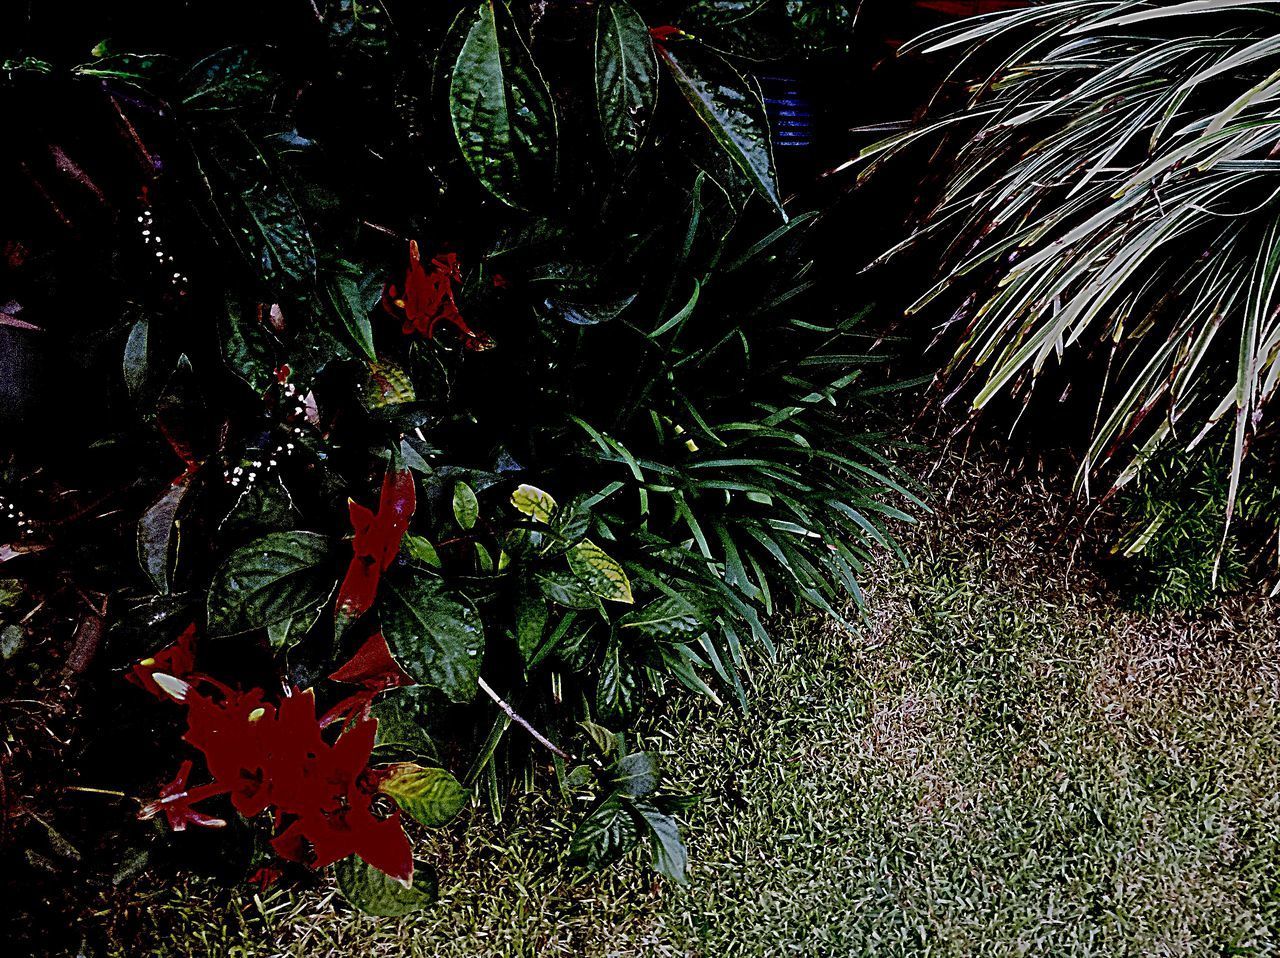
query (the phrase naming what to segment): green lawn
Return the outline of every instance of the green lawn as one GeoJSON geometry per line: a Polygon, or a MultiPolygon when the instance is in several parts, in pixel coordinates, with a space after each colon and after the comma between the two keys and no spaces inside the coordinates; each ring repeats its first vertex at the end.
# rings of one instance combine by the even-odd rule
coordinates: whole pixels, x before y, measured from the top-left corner
{"type": "Polygon", "coordinates": [[[1142,617],[1116,608],[1101,584],[1054,543],[1051,501],[1035,488],[976,482],[912,539],[913,568],[884,564],[871,578],[872,622],[856,637],[807,620],[797,622],[776,663],[756,668],[753,712],[745,716],[687,701],[661,719],[667,748],[705,800],[691,822],[692,885],[672,890],[631,864],[586,882],[562,865],[557,852],[566,842],[563,811],[536,794],[514,801],[498,829],[479,811],[423,853],[441,863],[443,898],[433,911],[398,922],[353,915],[329,895],[217,901],[199,889],[151,903],[160,954],[507,956],[602,956],[1259,955],[1280,951],[1280,749],[1277,738],[1280,647],[1275,606],[1233,607],[1198,620],[1142,617]]]}

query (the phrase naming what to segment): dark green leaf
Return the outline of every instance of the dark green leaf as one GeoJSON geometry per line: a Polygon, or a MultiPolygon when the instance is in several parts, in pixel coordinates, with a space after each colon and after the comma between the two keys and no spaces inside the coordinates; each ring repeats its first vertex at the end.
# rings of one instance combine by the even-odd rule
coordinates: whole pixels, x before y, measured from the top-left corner
{"type": "Polygon", "coordinates": [[[708,51],[686,52],[693,44],[680,44],[680,57],[675,56],[670,47],[659,44],[657,49],[681,92],[699,118],[706,126],[719,146],[755,187],[785,219],[786,214],[781,202],[763,102],[747,81],[722,58],[708,51]]]}
{"type": "Polygon", "coordinates": [[[158,593],[168,593],[171,588],[171,574],[176,559],[177,531],[177,515],[190,485],[185,476],[178,484],[170,486],[142,515],[137,525],[137,552],[139,561],[158,593]]]}
{"type": "Polygon", "coordinates": [[[431,869],[421,866],[416,867],[412,887],[408,888],[365,862],[356,855],[352,855],[336,863],[335,871],[338,884],[349,903],[368,914],[383,917],[401,917],[421,909],[434,902],[438,894],[436,875],[431,869]]]}
{"type": "Polygon", "coordinates": [[[538,573],[535,577],[541,591],[549,600],[566,607],[576,609],[597,608],[600,604],[598,599],[581,579],[567,572],[563,573],[552,571],[538,573]]]}
{"type": "Polygon", "coordinates": [[[679,826],[675,819],[663,813],[649,800],[636,800],[634,805],[649,834],[652,849],[654,869],[660,874],[680,884],[687,884],[687,852],[680,835],[679,826]]]}
{"type": "Polygon", "coordinates": [[[654,601],[642,609],[629,613],[619,621],[619,628],[632,630],[646,638],[659,641],[688,641],[698,637],[706,628],[697,609],[685,599],[679,596],[668,596],[654,601]]]}
{"type": "Polygon", "coordinates": [[[384,580],[380,604],[383,632],[397,661],[421,684],[439,688],[453,701],[468,702],[476,695],[484,642],[482,624],[475,609],[454,597],[439,579],[422,572],[403,570],[404,574],[384,580]]]}
{"type": "Polygon", "coordinates": [[[597,107],[607,146],[616,157],[625,158],[639,149],[655,109],[658,91],[657,60],[645,22],[626,0],[610,0],[598,10],[595,57],[597,107]]]}
{"type": "Polygon", "coordinates": [[[570,843],[569,852],[570,860],[591,870],[598,870],[617,861],[638,843],[640,836],[640,823],[624,799],[613,793],[584,819],[575,831],[570,843]]]}
{"type": "Polygon", "coordinates": [[[332,556],[327,538],[312,532],[279,532],[266,535],[234,551],[214,574],[208,598],[208,628],[210,636],[230,635],[280,623],[313,608],[328,596],[334,584],[331,572],[332,556]]]}
{"type": "Polygon", "coordinates": [[[550,94],[502,0],[483,0],[469,20],[464,13],[457,24],[466,34],[454,66],[450,86],[450,112],[456,137],[464,160],[484,187],[509,205],[521,206],[541,181],[545,183],[547,170],[554,165],[556,122],[550,94]]]}

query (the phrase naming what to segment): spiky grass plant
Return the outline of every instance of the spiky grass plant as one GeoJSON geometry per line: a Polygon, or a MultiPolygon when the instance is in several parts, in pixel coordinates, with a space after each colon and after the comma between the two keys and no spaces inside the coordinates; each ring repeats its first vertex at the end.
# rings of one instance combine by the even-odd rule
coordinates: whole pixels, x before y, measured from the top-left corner
{"type": "Polygon", "coordinates": [[[1148,0],[1067,0],[960,21],[917,38],[903,49],[957,57],[951,76],[971,82],[959,108],[936,108],[926,122],[863,150],[864,178],[888,158],[919,142],[930,142],[946,161],[939,200],[908,239],[886,255],[934,239],[943,248],[941,279],[910,308],[913,313],[948,291],[978,292],[955,316],[962,330],[944,377],[969,388],[979,409],[1000,393],[1031,390],[1046,365],[1087,351],[1100,371],[1097,418],[1079,471],[1082,481],[1103,471],[1119,486],[1159,447],[1175,443],[1193,449],[1218,427],[1233,429],[1226,512],[1229,522],[1244,460],[1280,372],[1280,2],[1233,0],[1161,3],[1148,0]]]}

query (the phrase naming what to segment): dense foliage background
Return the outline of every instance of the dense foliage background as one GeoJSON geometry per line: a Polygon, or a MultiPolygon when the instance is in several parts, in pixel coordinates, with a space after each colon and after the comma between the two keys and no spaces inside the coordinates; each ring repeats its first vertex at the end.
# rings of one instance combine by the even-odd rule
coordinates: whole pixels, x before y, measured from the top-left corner
{"type": "MultiPolygon", "coordinates": [[[[340,1],[246,16],[231,4],[184,4],[194,27],[172,30],[174,11],[131,11],[76,23],[68,36],[30,10],[0,73],[5,107],[20,133],[3,170],[15,213],[6,238],[5,361],[26,371],[7,418],[15,440],[4,501],[16,503],[5,594],[6,658],[16,657],[15,695],[49,668],[27,643],[78,622],[64,666],[77,691],[75,748],[59,753],[75,784],[32,767],[13,805],[28,873],[104,888],[166,858],[271,882],[294,859],[294,876],[369,842],[389,816],[437,826],[473,793],[499,815],[512,783],[555,780],[579,824],[569,852],[586,867],[604,866],[644,842],[659,873],[681,882],[686,861],[676,819],[688,801],[663,789],[659,755],[630,750],[625,730],[646,703],[679,687],[740,707],[750,653],[771,654],[768,614],[804,601],[844,623],[865,557],[918,500],[886,456],[863,373],[872,358],[857,309],[812,271],[811,215],[786,198],[771,143],[763,82],[779,127],[803,147],[813,132],[786,66],[848,48],[851,17],[838,4],[408,3],[340,1]],[[313,745],[298,782],[285,782],[286,721],[301,723],[313,745]],[[38,799],[41,788],[60,792],[54,814],[38,799]],[[372,667],[383,637],[395,661],[372,667]],[[322,837],[337,824],[351,833],[337,845],[322,837]]],[[[348,857],[337,874],[352,903],[385,915],[423,906],[435,892],[430,862],[418,862],[409,888],[348,857]]]]}

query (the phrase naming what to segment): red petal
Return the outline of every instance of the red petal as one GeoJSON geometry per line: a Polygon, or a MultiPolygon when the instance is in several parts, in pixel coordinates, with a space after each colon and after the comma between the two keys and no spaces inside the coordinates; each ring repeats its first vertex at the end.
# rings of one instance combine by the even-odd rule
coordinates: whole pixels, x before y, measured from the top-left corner
{"type": "Polygon", "coordinates": [[[194,623],[189,625],[173,644],[137,664],[126,677],[129,681],[161,699],[170,697],[157,685],[152,677],[154,673],[161,672],[184,680],[191,676],[194,671],[194,642],[196,627],[194,623]]]}
{"type": "Polygon", "coordinates": [[[344,665],[328,676],[331,680],[360,686],[375,691],[416,684],[394,659],[383,634],[379,632],[371,636],[344,665]]]}

